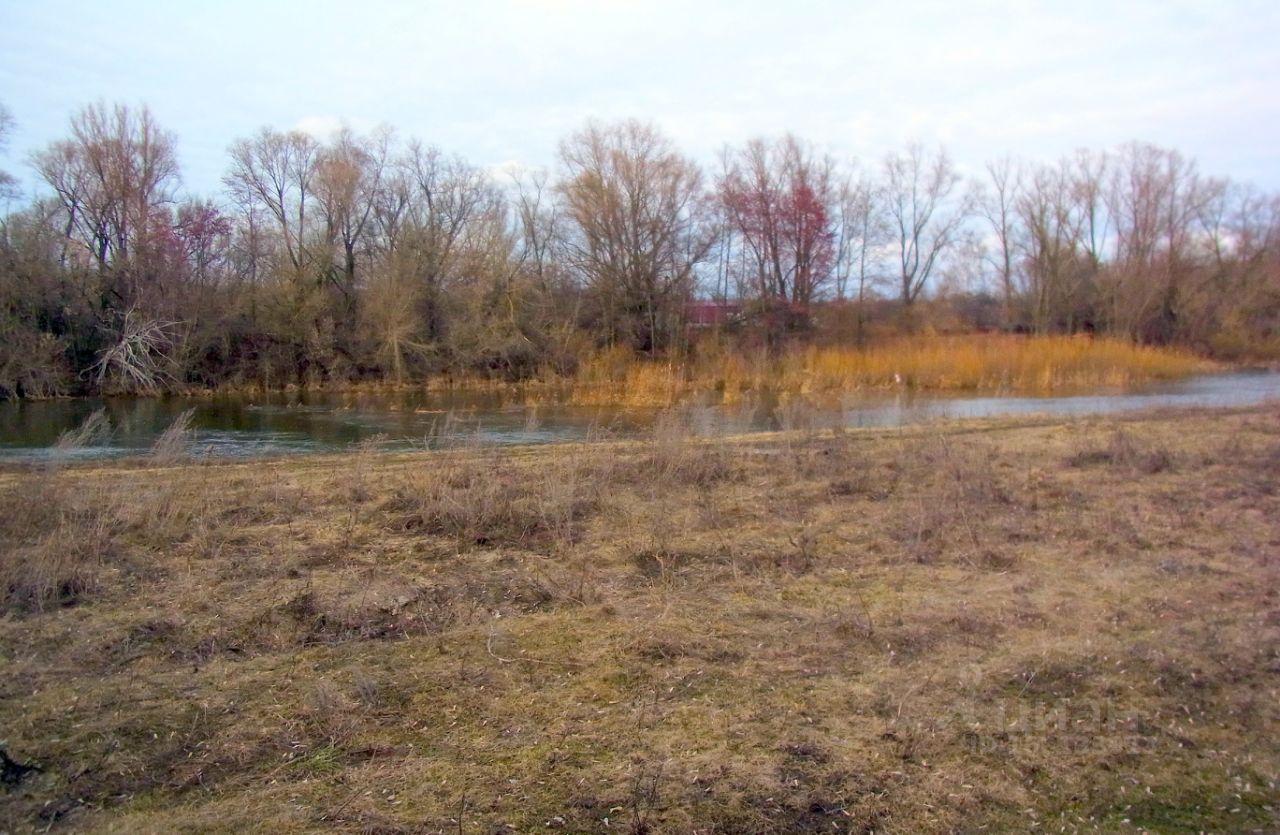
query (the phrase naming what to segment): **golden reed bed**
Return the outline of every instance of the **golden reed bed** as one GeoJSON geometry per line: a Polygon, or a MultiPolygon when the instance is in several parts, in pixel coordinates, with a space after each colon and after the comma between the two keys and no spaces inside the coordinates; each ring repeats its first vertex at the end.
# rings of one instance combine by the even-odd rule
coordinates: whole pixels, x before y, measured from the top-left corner
{"type": "Polygon", "coordinates": [[[1131,385],[1179,378],[1211,369],[1212,364],[1184,350],[1139,346],[1124,340],[1084,337],[981,335],[974,336],[909,338],[866,349],[847,347],[807,347],[774,356],[761,352],[746,354],[715,347],[689,360],[655,362],[638,359],[628,352],[606,351],[589,358],[568,383],[572,402],[588,405],[633,405],[666,406],[692,395],[715,393],[728,402],[763,391],[794,395],[820,395],[870,389],[905,388],[947,391],[966,390],[1036,393],[1131,385]]]}

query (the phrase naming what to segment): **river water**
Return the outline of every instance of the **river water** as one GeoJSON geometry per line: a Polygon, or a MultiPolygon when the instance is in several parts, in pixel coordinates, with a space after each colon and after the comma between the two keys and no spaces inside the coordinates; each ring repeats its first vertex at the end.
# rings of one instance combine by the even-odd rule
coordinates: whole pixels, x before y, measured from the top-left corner
{"type": "MultiPolygon", "coordinates": [[[[49,457],[61,433],[75,427],[97,410],[104,409],[112,430],[90,446],[67,453],[75,457],[120,456],[144,452],[181,413],[193,408],[194,451],[202,455],[237,457],[341,451],[372,439],[388,449],[431,448],[477,442],[496,444],[552,443],[599,437],[629,437],[648,431],[660,414],[656,409],[586,407],[552,403],[527,406],[522,392],[487,393],[419,392],[386,393],[308,392],[197,398],[78,399],[0,403],[0,461],[38,460],[49,457]]],[[[1035,414],[1075,416],[1124,412],[1160,407],[1240,407],[1280,401],[1280,372],[1247,371],[1204,376],[1135,390],[1043,397],[954,395],[932,392],[857,392],[820,404],[800,406],[765,396],[736,406],[698,405],[682,407],[682,419],[699,432],[708,434],[810,427],[883,427],[958,419],[1035,414]]]]}

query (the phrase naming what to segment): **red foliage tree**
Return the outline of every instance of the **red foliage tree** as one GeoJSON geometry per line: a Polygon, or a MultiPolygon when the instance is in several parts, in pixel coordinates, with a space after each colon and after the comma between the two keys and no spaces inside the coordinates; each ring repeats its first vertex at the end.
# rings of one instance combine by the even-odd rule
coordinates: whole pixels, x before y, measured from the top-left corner
{"type": "Polygon", "coordinates": [[[804,308],[831,278],[835,260],[834,202],[836,195],[830,160],[818,159],[795,138],[788,136],[773,144],[757,139],[738,151],[726,154],[725,169],[717,187],[728,226],[744,253],[747,266],[743,278],[759,298],[771,303],[781,302],[804,308]]]}

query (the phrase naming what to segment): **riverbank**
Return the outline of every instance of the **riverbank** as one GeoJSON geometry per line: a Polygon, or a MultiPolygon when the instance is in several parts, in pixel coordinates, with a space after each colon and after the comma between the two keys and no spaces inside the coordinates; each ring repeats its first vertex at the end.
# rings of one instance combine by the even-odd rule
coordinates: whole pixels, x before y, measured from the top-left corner
{"type": "Polygon", "coordinates": [[[10,756],[44,768],[0,797],[0,829],[210,830],[776,832],[813,831],[1269,831],[1277,826],[1280,657],[1280,415],[1274,407],[1067,421],[1043,419],[697,441],[673,418],[661,421],[645,441],[387,455],[370,446],[350,454],[240,463],[185,463],[175,457],[36,469],[11,467],[0,474],[4,615],[0,619],[0,722],[10,756]]]}

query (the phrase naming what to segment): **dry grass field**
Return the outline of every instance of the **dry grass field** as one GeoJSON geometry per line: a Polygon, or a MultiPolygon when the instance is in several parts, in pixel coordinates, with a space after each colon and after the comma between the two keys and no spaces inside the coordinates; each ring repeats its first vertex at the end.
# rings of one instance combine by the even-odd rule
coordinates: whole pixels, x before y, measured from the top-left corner
{"type": "Polygon", "coordinates": [[[1274,406],[1244,411],[1158,414],[1113,419],[1004,421],[877,431],[693,440],[673,414],[646,441],[406,454],[363,448],[346,455],[241,463],[187,462],[170,449],[149,460],[0,471],[0,738],[12,760],[42,768],[0,787],[0,831],[205,831],[773,833],[1086,832],[1276,832],[1280,823],[1280,411],[1274,406]]]}

